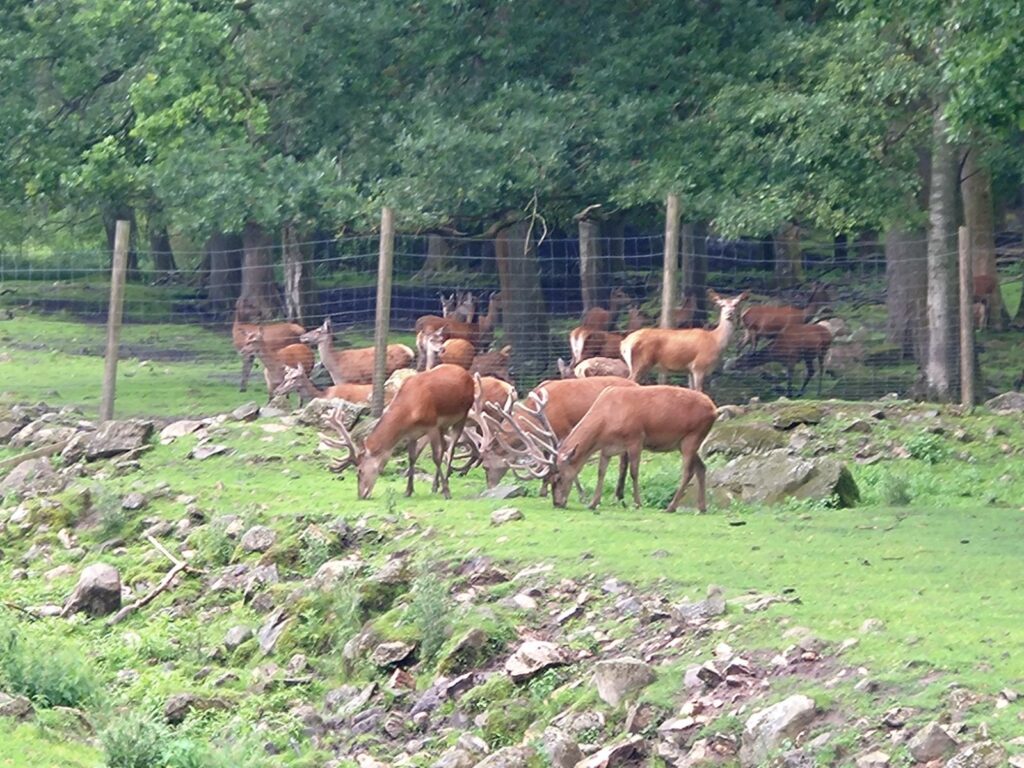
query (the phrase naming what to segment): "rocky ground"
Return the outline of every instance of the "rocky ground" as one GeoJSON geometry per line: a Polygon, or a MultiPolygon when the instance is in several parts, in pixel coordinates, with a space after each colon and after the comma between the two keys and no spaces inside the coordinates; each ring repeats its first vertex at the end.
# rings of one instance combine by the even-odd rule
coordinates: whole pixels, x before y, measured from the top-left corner
{"type": "MultiPolygon", "coordinates": [[[[1024,740],[989,736],[990,713],[1020,709],[1013,684],[993,694],[949,684],[932,707],[906,705],[884,675],[853,660],[864,638],[886,636],[887,624],[867,614],[857,631],[837,641],[789,620],[786,610],[799,596],[711,584],[688,597],[668,579],[636,585],[606,573],[566,576],[557,561],[501,560],[481,551],[455,554],[443,539],[451,535],[399,510],[389,497],[372,509],[303,510],[302,504],[275,516],[219,510],[178,477],[167,483],[146,455],[158,445],[189,444],[183,459],[200,468],[241,449],[234,439],[248,429],[269,447],[248,449],[248,461],[268,467],[283,464],[278,443],[321,413],[315,406],[300,418],[247,406],[221,418],[162,424],[134,419],[95,427],[72,410],[31,406],[0,413],[0,441],[25,460],[1,469],[0,550],[8,637],[79,640],[98,689],[60,705],[77,723],[73,737],[102,745],[113,768],[110,735],[120,716],[154,710],[161,725],[215,743],[240,732],[252,734],[268,764],[470,768],[724,765],[1021,766],[1024,740]]],[[[706,448],[716,459],[710,481],[717,503],[771,504],[794,499],[852,507],[863,497],[850,467],[875,465],[924,451],[956,459],[958,447],[980,440],[1011,457],[1018,449],[1011,421],[965,419],[961,413],[891,401],[870,405],[836,404],[727,407],[706,448]],[[892,424],[925,436],[911,445],[892,424]]],[[[0,717],[51,720],[54,702],[29,675],[15,673],[0,663],[0,717]]],[[[495,540],[532,524],[514,498],[490,514],[495,540]]],[[[1010,395],[992,407],[1022,407],[1010,395]]],[[[225,474],[221,486],[241,480],[225,474]]]]}

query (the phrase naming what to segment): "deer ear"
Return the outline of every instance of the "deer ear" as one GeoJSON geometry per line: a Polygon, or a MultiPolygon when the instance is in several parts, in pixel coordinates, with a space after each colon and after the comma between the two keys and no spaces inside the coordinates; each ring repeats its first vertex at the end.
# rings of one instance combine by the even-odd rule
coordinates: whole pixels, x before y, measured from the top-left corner
{"type": "Polygon", "coordinates": [[[716,302],[720,301],[720,296],[714,290],[709,288],[707,291],[707,295],[712,301],[716,302]]]}
{"type": "Polygon", "coordinates": [[[737,297],[736,301],[739,302],[746,300],[750,294],[749,290],[745,290],[737,297]]]}
{"type": "Polygon", "coordinates": [[[507,357],[507,356],[511,355],[512,349],[512,345],[507,345],[500,349],[500,354],[507,357]]]}

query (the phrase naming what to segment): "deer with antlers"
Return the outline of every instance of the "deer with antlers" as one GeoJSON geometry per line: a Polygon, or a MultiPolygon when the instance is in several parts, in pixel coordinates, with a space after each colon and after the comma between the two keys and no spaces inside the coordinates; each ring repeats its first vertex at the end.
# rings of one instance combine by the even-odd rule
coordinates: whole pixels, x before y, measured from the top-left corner
{"type": "Polygon", "coordinates": [[[313,354],[305,344],[299,343],[292,344],[276,349],[266,341],[264,327],[257,326],[256,330],[248,333],[241,350],[241,354],[258,357],[263,365],[263,371],[268,391],[268,400],[274,396],[276,390],[285,378],[286,367],[296,366],[308,373],[313,369],[313,354]]]}
{"type": "Polygon", "coordinates": [[[806,376],[797,396],[802,396],[814,375],[816,363],[818,372],[818,397],[821,397],[822,383],[825,367],[825,360],[832,342],[832,334],[824,324],[792,324],[783,329],[770,343],[738,358],[733,364],[737,370],[747,369],[771,362],[780,362],[787,370],[787,396],[792,398],[794,372],[796,364],[802,361],[806,369],[806,376]]]}
{"type": "Polygon", "coordinates": [[[489,298],[488,312],[476,322],[465,322],[449,317],[439,317],[435,315],[425,315],[418,318],[415,325],[417,354],[417,368],[423,371],[427,366],[428,341],[437,331],[442,330],[444,339],[462,339],[472,344],[475,350],[485,350],[493,338],[493,331],[497,324],[501,309],[501,294],[493,293],[489,298]]]}
{"type": "MultiPolygon", "coordinates": [[[[333,346],[333,329],[331,320],[328,316],[319,328],[302,335],[301,340],[305,343],[316,344],[321,361],[330,374],[334,384],[353,383],[367,384],[372,382],[374,363],[374,347],[351,349],[335,350],[333,346]]],[[[389,344],[387,348],[386,361],[386,375],[390,375],[397,369],[409,367],[415,356],[413,350],[403,344],[389,344]]]]}
{"type": "Polygon", "coordinates": [[[435,471],[432,493],[440,489],[446,500],[451,498],[448,481],[454,447],[462,432],[468,413],[474,402],[474,382],[469,373],[458,366],[441,365],[431,370],[415,374],[407,379],[362,445],[357,445],[344,425],[339,411],[334,411],[328,422],[340,434],[341,440],[328,439],[328,445],[348,450],[348,456],[334,464],[332,468],[339,472],[350,466],[357,466],[358,494],[359,499],[369,498],[379,474],[383,470],[396,446],[404,442],[407,446],[409,462],[405,496],[412,496],[416,461],[420,448],[420,438],[425,436],[429,439],[435,471]],[[450,432],[453,439],[445,444],[450,432]]]}
{"type": "Polygon", "coordinates": [[[752,349],[756,349],[758,341],[763,338],[768,339],[776,337],[789,325],[806,324],[823,308],[828,299],[827,289],[823,284],[813,283],[807,301],[803,307],[798,307],[783,305],[762,305],[750,307],[743,312],[740,320],[745,333],[739,345],[741,350],[749,345],[752,349]]]}
{"type": "Polygon", "coordinates": [[[602,391],[583,417],[557,446],[547,443],[530,433],[524,433],[524,438],[532,443],[529,455],[534,472],[552,477],[552,496],[555,507],[566,507],[569,490],[578,480],[580,469],[595,452],[599,454],[597,486],[589,508],[594,509],[600,504],[607,466],[613,456],[623,456],[626,461],[621,464],[615,497],[624,498],[625,470],[627,462],[632,482],[633,502],[640,507],[639,466],[642,451],[667,452],[677,450],[682,454],[682,478],[666,510],[675,512],[691,479],[696,475],[698,488],[698,511],[706,512],[705,466],[699,455],[699,450],[717,418],[717,408],[710,398],[700,392],[672,386],[609,388],[602,391]]]}
{"type": "Polygon", "coordinates": [[[728,343],[734,329],[738,307],[748,296],[747,291],[730,298],[720,296],[710,289],[707,296],[721,309],[719,323],[713,330],[645,328],[631,334],[622,342],[621,353],[630,370],[630,380],[637,381],[644,377],[655,366],[665,373],[675,373],[688,372],[691,389],[702,391],[705,379],[713,371],[728,343]]]}

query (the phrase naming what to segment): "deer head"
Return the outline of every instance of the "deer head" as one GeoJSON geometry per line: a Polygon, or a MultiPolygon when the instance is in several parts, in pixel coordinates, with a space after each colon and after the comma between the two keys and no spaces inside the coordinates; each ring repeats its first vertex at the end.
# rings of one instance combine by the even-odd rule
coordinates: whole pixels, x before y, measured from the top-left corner
{"type": "Polygon", "coordinates": [[[457,303],[455,294],[452,294],[446,297],[443,293],[439,293],[438,295],[440,299],[442,311],[442,317],[446,318],[452,315],[456,308],[457,303]]]}
{"type": "Polygon", "coordinates": [[[369,498],[381,470],[389,455],[374,455],[363,446],[356,443],[344,425],[341,408],[336,408],[326,421],[340,436],[341,440],[322,436],[323,441],[331,447],[347,451],[348,455],[331,463],[331,470],[340,473],[352,466],[357,467],[358,498],[363,499],[369,498]]]}
{"type": "Polygon", "coordinates": [[[719,323],[721,324],[732,321],[734,319],[740,304],[749,297],[749,291],[744,291],[740,295],[733,297],[722,297],[713,290],[709,288],[708,296],[711,301],[719,307],[721,313],[719,323]]]}
{"type": "Polygon", "coordinates": [[[319,344],[324,338],[331,339],[333,336],[333,329],[331,319],[327,317],[320,327],[305,333],[300,336],[300,342],[308,344],[319,344]]]}
{"type": "Polygon", "coordinates": [[[570,364],[565,362],[563,358],[559,357],[557,360],[557,365],[561,379],[572,379],[577,378],[573,366],[570,364]]]}

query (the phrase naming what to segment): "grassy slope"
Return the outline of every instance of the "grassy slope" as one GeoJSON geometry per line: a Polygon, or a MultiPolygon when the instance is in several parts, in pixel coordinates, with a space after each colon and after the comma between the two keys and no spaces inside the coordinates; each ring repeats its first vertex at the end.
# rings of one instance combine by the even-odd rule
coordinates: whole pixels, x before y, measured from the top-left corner
{"type": "Polygon", "coordinates": [[[82,744],[43,731],[32,725],[17,726],[0,717],[0,768],[94,768],[102,763],[98,752],[82,744]]]}

